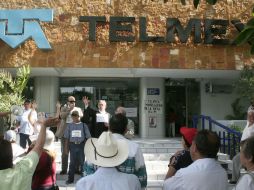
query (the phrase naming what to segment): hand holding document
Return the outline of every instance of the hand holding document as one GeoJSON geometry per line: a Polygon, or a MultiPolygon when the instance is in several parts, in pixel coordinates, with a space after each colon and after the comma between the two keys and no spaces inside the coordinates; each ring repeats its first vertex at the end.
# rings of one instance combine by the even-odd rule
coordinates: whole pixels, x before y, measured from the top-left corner
{"type": "Polygon", "coordinates": [[[96,122],[99,122],[97,123],[101,122],[105,123],[109,123],[109,114],[105,113],[106,114],[98,113],[96,115],[96,122]]]}

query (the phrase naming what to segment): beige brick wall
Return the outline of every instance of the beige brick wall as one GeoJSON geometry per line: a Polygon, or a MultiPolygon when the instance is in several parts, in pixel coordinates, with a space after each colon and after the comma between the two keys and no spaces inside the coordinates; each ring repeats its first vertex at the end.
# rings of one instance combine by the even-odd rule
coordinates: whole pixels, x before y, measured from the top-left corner
{"type": "MultiPolygon", "coordinates": [[[[20,9],[43,8],[50,8],[54,9],[54,19],[53,23],[40,23],[53,49],[50,51],[43,51],[37,48],[33,40],[27,41],[16,49],[12,49],[2,41],[0,43],[0,67],[15,67],[25,64],[29,64],[33,67],[62,67],[113,68],[117,67],[122,68],[157,68],[202,69],[234,69],[244,64],[249,64],[253,62],[254,58],[249,55],[249,46],[247,45],[238,47],[234,46],[215,46],[200,44],[195,46],[190,39],[186,44],[173,43],[175,44],[157,43],[141,43],[137,41],[130,43],[110,43],[108,39],[108,25],[100,26],[97,27],[97,38],[96,42],[92,42],[88,41],[88,23],[78,23],[79,16],[118,16],[135,16],[137,21],[139,16],[146,16],[148,21],[147,31],[151,35],[158,35],[165,36],[165,26],[166,18],[171,17],[178,17],[181,23],[185,23],[191,18],[198,18],[202,19],[206,18],[223,19],[231,20],[236,18],[246,22],[250,17],[253,0],[228,0],[220,1],[215,6],[207,5],[204,0],[202,2],[198,9],[195,9],[192,4],[187,2],[185,6],[181,5],[179,0],[162,1],[162,0],[91,0],[57,0],[6,0],[0,2],[1,9],[20,9]],[[178,55],[173,53],[178,51],[178,55]]],[[[233,26],[230,27],[228,38],[233,39],[237,33],[233,26]]],[[[138,22],[135,21],[134,30],[138,39],[138,22]]]]}

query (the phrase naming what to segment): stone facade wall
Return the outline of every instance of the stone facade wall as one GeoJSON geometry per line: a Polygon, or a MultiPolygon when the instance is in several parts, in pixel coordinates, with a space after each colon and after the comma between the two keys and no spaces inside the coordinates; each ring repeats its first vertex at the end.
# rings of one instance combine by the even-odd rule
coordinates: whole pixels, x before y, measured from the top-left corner
{"type": "MultiPolygon", "coordinates": [[[[54,9],[54,19],[53,23],[40,23],[45,34],[54,50],[49,51],[39,50],[33,40],[29,40],[16,49],[12,49],[8,45],[1,41],[0,44],[0,67],[16,67],[25,64],[29,64],[33,67],[78,67],[89,68],[155,68],[186,69],[238,69],[244,64],[249,64],[253,62],[254,58],[249,55],[249,46],[216,46],[200,44],[193,44],[191,37],[186,44],[180,44],[179,40],[175,43],[138,42],[138,17],[143,16],[147,17],[147,31],[149,35],[156,35],[165,36],[165,28],[166,18],[179,18],[182,24],[186,23],[190,18],[196,18],[203,19],[207,18],[220,19],[240,19],[243,23],[250,19],[253,0],[230,0],[220,1],[214,6],[209,5],[203,0],[196,10],[191,1],[186,1],[187,5],[182,5],[179,0],[172,0],[168,1],[162,0],[73,0],[5,0],[0,2],[0,9],[20,9],[49,8],[54,9]],[[109,24],[97,26],[97,32],[96,41],[92,42],[88,40],[88,23],[83,23],[79,22],[79,16],[106,16],[107,20],[111,16],[132,16],[136,18],[133,30],[137,39],[135,42],[109,42],[109,24]]],[[[230,26],[227,37],[233,39],[238,33],[234,26],[230,26]]]]}

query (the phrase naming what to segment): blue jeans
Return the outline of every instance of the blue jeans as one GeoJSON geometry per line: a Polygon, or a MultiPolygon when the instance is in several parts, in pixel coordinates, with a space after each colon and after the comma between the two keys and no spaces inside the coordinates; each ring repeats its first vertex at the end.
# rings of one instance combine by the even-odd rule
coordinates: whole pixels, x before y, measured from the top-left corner
{"type": "Polygon", "coordinates": [[[26,143],[27,141],[29,146],[30,146],[32,142],[31,141],[29,138],[29,135],[21,133],[19,134],[20,138],[20,146],[25,149],[26,149],[26,143]]]}
{"type": "Polygon", "coordinates": [[[74,181],[74,178],[76,166],[78,164],[79,167],[79,164],[82,171],[80,172],[83,173],[84,159],[84,142],[79,144],[75,144],[70,142],[69,145],[70,156],[69,173],[68,180],[70,181],[74,181]]]}

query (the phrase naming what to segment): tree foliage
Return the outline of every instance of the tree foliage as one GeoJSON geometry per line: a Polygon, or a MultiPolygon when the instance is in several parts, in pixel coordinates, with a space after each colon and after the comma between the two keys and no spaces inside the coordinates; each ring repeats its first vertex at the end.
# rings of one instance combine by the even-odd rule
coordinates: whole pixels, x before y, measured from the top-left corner
{"type": "Polygon", "coordinates": [[[242,120],[244,119],[246,115],[246,111],[245,111],[243,106],[242,106],[240,102],[242,100],[239,98],[237,98],[231,105],[233,111],[233,115],[227,115],[225,118],[225,119],[230,120],[242,120]]]}
{"type": "Polygon", "coordinates": [[[246,98],[250,101],[254,100],[254,66],[244,66],[243,70],[241,72],[239,80],[235,83],[236,90],[238,93],[242,98],[246,98]]]}
{"type": "MultiPolygon", "coordinates": [[[[251,46],[250,53],[253,54],[254,54],[254,18],[251,18],[247,23],[244,28],[236,38],[234,41],[237,45],[241,45],[245,43],[249,43],[251,46]]],[[[254,7],[252,10],[252,16],[254,16],[254,7]]]]}
{"type": "Polygon", "coordinates": [[[30,66],[28,65],[17,69],[16,78],[13,78],[11,74],[7,71],[3,69],[1,70],[0,71],[0,110],[1,112],[6,111],[10,111],[10,107],[13,105],[20,105],[22,104],[24,100],[23,101],[22,93],[25,88],[29,78],[30,72],[30,66]]]}

